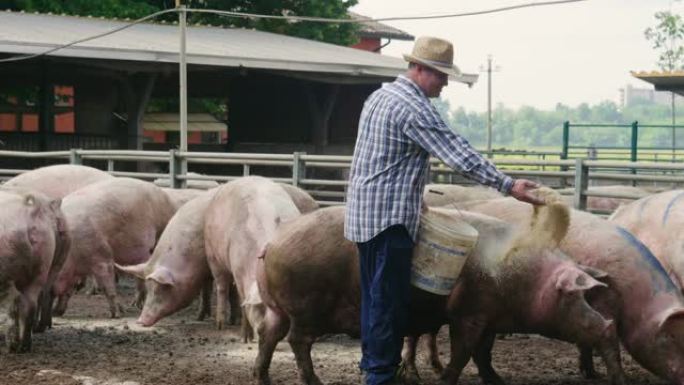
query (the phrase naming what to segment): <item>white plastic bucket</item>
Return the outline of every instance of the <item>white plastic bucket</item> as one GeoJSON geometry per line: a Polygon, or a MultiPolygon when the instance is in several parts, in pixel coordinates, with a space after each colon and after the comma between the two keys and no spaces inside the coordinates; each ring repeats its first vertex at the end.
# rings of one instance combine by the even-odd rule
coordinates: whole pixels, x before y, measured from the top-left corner
{"type": "Polygon", "coordinates": [[[455,284],[466,261],[477,241],[478,235],[477,230],[464,221],[448,214],[428,209],[421,214],[418,238],[414,248],[412,260],[411,283],[421,289],[439,295],[448,295],[455,284]]]}

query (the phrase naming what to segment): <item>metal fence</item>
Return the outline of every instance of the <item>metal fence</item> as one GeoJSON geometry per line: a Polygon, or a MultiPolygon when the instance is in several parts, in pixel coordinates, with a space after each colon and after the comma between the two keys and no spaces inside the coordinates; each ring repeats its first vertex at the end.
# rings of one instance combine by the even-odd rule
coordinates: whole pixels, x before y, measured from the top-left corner
{"type": "Polygon", "coordinates": [[[684,126],[680,125],[663,125],[645,124],[635,121],[629,124],[578,124],[565,121],[563,125],[562,136],[561,159],[567,159],[588,157],[596,159],[625,160],[634,162],[647,160],[652,161],[676,161],[684,154],[681,142],[684,136],[677,134],[684,126]],[[592,132],[597,143],[592,143],[583,138],[588,131],[592,132]]]}
{"type": "MultiPolygon", "coordinates": [[[[28,159],[45,159],[54,163],[97,164],[113,175],[139,178],[148,180],[165,179],[173,188],[193,187],[193,181],[210,181],[225,182],[249,175],[264,175],[278,182],[291,184],[305,189],[323,206],[343,204],[351,156],[311,155],[300,152],[289,154],[226,153],[163,151],[109,150],[73,150],[67,151],[37,152],[0,151],[0,160],[9,158],[28,159]],[[210,174],[199,174],[192,172],[201,165],[218,165],[220,173],[210,174]],[[125,165],[135,165],[138,170],[123,170],[125,165]]],[[[536,180],[552,187],[574,186],[574,208],[586,209],[587,197],[592,196],[612,198],[635,199],[639,197],[629,194],[592,192],[588,190],[588,186],[609,183],[677,188],[684,183],[684,163],[668,163],[601,161],[583,159],[565,160],[513,159],[493,159],[508,175],[536,180]]],[[[440,183],[467,183],[467,181],[434,158],[431,163],[430,181],[440,183]]],[[[0,169],[0,180],[6,180],[26,169],[0,169]]]]}

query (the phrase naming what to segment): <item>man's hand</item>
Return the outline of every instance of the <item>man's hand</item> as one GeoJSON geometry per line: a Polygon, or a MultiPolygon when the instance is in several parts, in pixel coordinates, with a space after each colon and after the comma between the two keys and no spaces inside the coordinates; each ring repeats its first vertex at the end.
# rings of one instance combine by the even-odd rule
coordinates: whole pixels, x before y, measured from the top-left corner
{"type": "Polygon", "coordinates": [[[510,195],[518,200],[529,203],[537,205],[542,205],[546,203],[530,192],[535,189],[539,188],[541,186],[539,184],[529,180],[523,179],[516,179],[510,191],[510,195]]]}

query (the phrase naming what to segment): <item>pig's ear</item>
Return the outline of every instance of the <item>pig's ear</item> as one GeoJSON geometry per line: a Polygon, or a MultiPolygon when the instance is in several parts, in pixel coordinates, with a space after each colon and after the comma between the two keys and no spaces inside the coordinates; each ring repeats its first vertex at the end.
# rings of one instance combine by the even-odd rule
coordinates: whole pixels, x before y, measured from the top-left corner
{"type": "Polygon", "coordinates": [[[592,277],[602,282],[605,282],[609,276],[610,275],[606,272],[600,269],[593,267],[581,264],[578,264],[579,268],[588,274],[592,277]]]}
{"type": "Polygon", "coordinates": [[[557,277],[555,288],[565,293],[570,293],[580,291],[587,291],[596,287],[608,287],[605,283],[600,282],[588,274],[579,269],[571,268],[565,268],[557,277]]]}
{"type": "Polygon", "coordinates": [[[57,198],[50,201],[49,205],[52,210],[56,212],[60,209],[62,201],[62,199],[61,198],[57,198]]]}
{"type": "Polygon", "coordinates": [[[145,279],[145,269],[148,263],[143,263],[135,265],[129,265],[123,266],[115,263],[116,269],[120,271],[141,279],[145,279]]]}
{"type": "Polygon", "coordinates": [[[168,285],[172,286],[175,285],[175,281],[173,275],[169,270],[162,267],[157,267],[152,273],[146,276],[146,279],[151,279],[158,283],[162,285],[168,285]]]}
{"type": "Polygon", "coordinates": [[[27,206],[33,206],[35,205],[35,201],[36,199],[33,194],[26,194],[24,197],[24,204],[27,206]]]}
{"type": "Polygon", "coordinates": [[[666,329],[671,332],[675,331],[679,334],[684,334],[684,308],[672,308],[661,312],[657,316],[660,330],[666,329]]]}

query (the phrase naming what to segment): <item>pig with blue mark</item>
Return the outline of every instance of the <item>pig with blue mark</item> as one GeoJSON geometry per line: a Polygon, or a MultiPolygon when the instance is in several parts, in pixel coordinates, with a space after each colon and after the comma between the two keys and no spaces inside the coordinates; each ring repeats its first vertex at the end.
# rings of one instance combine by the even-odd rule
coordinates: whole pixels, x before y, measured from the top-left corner
{"type": "MultiPolygon", "coordinates": [[[[573,210],[567,234],[558,247],[578,263],[596,270],[595,277],[608,285],[606,289],[587,296],[588,302],[606,318],[614,322],[615,332],[626,349],[639,364],[656,375],[675,384],[684,385],[684,300],[679,287],[670,277],[666,269],[644,243],[626,229],[592,214],[573,210]]],[[[528,224],[532,221],[534,209],[529,205],[517,202],[510,197],[486,202],[466,203],[460,207],[496,217],[511,223],[528,224]]],[[[580,346],[581,357],[580,364],[582,371],[590,377],[595,375],[592,361],[591,346],[580,346]]]]}

